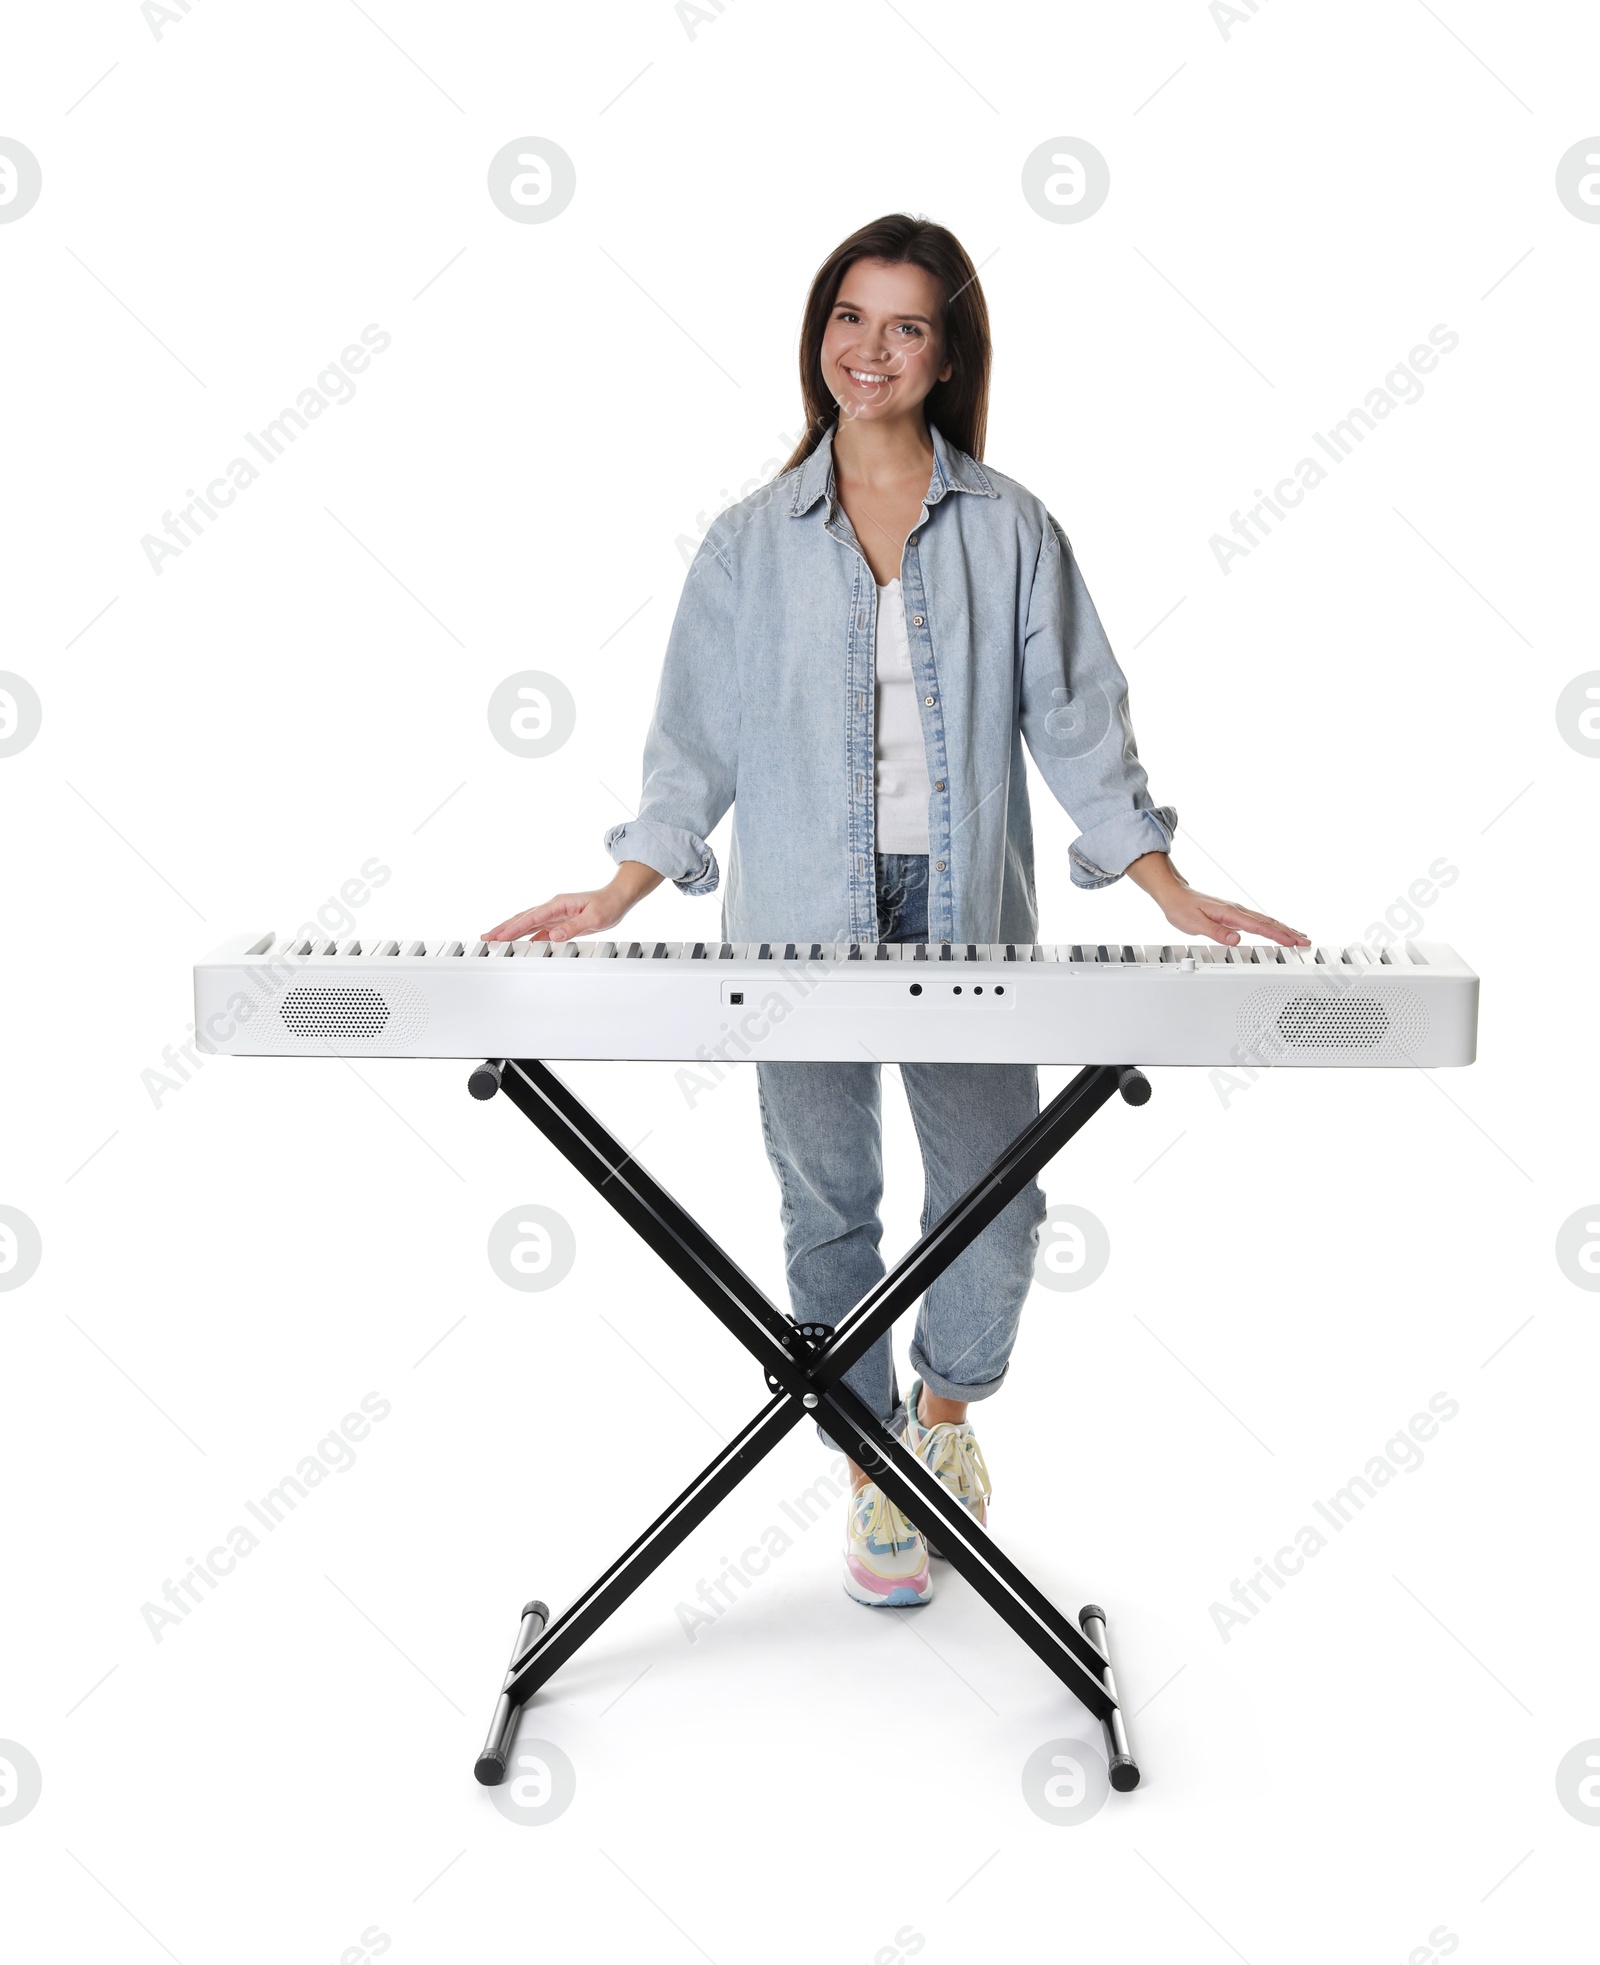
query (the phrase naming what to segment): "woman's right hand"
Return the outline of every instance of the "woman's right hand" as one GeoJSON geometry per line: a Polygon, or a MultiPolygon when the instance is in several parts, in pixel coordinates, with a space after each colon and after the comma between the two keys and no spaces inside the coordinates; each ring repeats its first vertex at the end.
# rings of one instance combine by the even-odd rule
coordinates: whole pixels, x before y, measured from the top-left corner
{"type": "Polygon", "coordinates": [[[659,885],[663,876],[639,862],[623,861],[613,879],[602,889],[558,894],[544,903],[518,913],[482,935],[483,941],[510,941],[522,938],[560,942],[580,935],[601,933],[617,924],[638,900],[659,885]]]}

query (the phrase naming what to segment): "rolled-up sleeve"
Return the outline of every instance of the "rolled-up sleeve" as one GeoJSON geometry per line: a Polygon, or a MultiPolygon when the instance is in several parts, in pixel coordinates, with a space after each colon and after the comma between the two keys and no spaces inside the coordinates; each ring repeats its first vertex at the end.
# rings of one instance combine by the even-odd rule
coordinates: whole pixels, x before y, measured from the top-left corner
{"type": "Polygon", "coordinates": [[[614,861],[638,860],[670,879],[688,896],[709,893],[719,885],[719,867],[707,839],[734,799],[740,727],[740,701],[734,632],[733,580],[722,525],[716,521],[706,535],[690,567],[670,633],[643,759],[643,781],[639,817],[609,828],[603,841],[614,861]]]}
{"type": "Polygon", "coordinates": [[[1068,541],[1048,512],[1028,604],[1020,686],[1020,724],[1027,747],[1050,790],[1080,830],[1069,848],[1071,880],[1081,888],[1110,885],[1143,853],[1169,850],[1178,823],[1175,808],[1152,803],[1129,716],[1126,681],[1109,645],[1068,541]]]}

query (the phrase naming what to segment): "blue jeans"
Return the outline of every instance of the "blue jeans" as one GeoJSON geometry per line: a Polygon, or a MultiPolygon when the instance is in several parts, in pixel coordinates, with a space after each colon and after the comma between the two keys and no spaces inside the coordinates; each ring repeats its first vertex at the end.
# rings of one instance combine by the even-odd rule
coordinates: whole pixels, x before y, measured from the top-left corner
{"type": "MultiPolygon", "coordinates": [[[[779,1184],[792,1312],[798,1321],[835,1325],[884,1274],[879,1213],[883,1184],[879,1065],[872,1063],[759,1062],[756,1071],[765,1144],[779,1184]]],[[[1033,1273],[1038,1234],[1047,1206],[1036,1180],[1028,1185],[930,1287],[920,1307],[910,1353],[913,1369],[934,1394],[970,1403],[991,1396],[1002,1384],[1033,1273]]],[[[924,1232],[951,1207],[1034,1117],[1039,1110],[1037,1070],[1031,1065],[928,1063],[899,1065],[923,1159],[926,1186],[920,1226],[924,1232]]],[[[914,855],[877,856],[878,936],[883,941],[918,942],[927,940],[927,857],[914,855]]],[[[873,1412],[897,1431],[904,1424],[888,1332],[847,1372],[845,1381],[873,1412]]]]}

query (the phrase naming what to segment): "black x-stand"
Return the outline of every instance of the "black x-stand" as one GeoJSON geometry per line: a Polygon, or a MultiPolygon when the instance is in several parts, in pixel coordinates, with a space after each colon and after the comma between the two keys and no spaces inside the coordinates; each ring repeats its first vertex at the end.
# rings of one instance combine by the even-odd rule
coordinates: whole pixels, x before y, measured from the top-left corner
{"type": "Polygon", "coordinates": [[[475,1777],[486,1786],[502,1783],[521,1706],[807,1414],[825,1420],[828,1432],[937,1546],[952,1565],[1104,1725],[1112,1787],[1129,1791],[1140,1781],[1115,1689],[1103,1609],[1086,1604],[1075,1625],[1037,1589],[951,1494],[844,1384],[843,1376],[1114,1093],[1139,1106],[1151,1096],[1149,1082],[1135,1066],[1091,1066],[1080,1071],[966,1193],[836,1327],[802,1326],[780,1311],[544,1064],[535,1060],[487,1061],[473,1072],[468,1087],[479,1100],[503,1092],[740,1341],[763,1367],[773,1398],[670,1506],[553,1624],[541,1602],[528,1603],[475,1777]]]}

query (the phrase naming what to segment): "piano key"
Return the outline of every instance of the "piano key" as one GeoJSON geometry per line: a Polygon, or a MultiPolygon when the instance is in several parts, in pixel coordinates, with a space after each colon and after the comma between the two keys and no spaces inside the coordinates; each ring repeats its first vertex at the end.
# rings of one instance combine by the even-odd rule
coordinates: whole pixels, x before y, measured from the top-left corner
{"type": "Polygon", "coordinates": [[[362,944],[358,938],[352,937],[339,946],[338,952],[341,957],[352,957],[362,955],[362,944]]]}
{"type": "Polygon", "coordinates": [[[457,939],[434,944],[430,950],[430,954],[437,958],[457,958],[463,955],[463,943],[457,939]]]}

